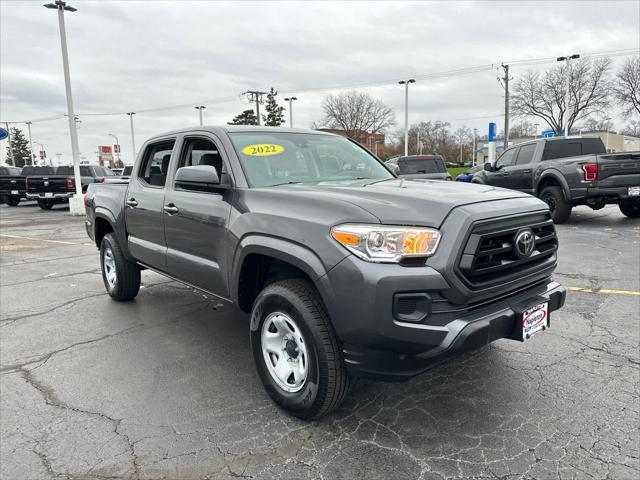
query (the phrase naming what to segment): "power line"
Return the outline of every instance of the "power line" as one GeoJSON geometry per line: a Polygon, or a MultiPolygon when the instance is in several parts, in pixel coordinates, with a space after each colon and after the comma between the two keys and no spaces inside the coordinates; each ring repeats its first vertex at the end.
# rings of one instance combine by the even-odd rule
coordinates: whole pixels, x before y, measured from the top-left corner
{"type": "MultiPolygon", "coordinates": [[[[412,79],[428,80],[469,75],[492,70],[503,63],[515,67],[542,65],[556,62],[556,57],[542,57],[538,58],[513,60],[502,62],[463,67],[445,71],[416,75],[409,75],[412,79]]],[[[281,94],[348,89],[391,85],[395,85],[398,77],[391,79],[367,82],[298,88],[280,91],[281,94]]],[[[145,109],[136,109],[137,114],[153,113],[163,111],[186,108],[192,108],[194,104],[203,105],[225,103],[236,100],[239,96],[233,95],[219,98],[145,109]]],[[[587,53],[582,56],[586,58],[616,57],[634,55],[640,55],[640,48],[631,48],[587,53]]],[[[117,112],[97,112],[77,113],[78,116],[110,116],[125,115],[128,111],[119,111],[117,112]]],[[[19,123],[47,121],[64,118],[61,114],[40,119],[8,122],[9,123],[19,123]]],[[[256,110],[259,110],[259,103],[262,103],[262,97],[266,92],[248,91],[244,94],[261,93],[259,101],[256,105],[256,110]]],[[[251,96],[250,101],[256,101],[255,97],[251,96]]]]}

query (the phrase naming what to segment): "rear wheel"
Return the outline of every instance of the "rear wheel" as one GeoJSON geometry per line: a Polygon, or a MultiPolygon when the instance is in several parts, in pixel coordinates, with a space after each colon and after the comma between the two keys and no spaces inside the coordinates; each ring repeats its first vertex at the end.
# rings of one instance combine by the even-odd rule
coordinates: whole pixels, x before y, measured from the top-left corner
{"type": "Polygon", "coordinates": [[[320,418],[341,404],[348,390],[349,380],[339,344],[319,294],[310,282],[299,279],[290,279],[273,283],[260,292],[253,306],[251,324],[251,341],[254,359],[261,380],[271,398],[281,407],[296,417],[309,420],[320,418]]]}
{"type": "Polygon", "coordinates": [[[37,202],[39,207],[44,210],[49,210],[53,207],[54,203],[54,200],[50,199],[38,199],[37,202]]]}
{"type": "Polygon", "coordinates": [[[564,223],[571,217],[572,207],[565,199],[561,187],[557,186],[550,186],[541,191],[539,198],[545,202],[549,207],[553,221],[557,224],[564,223]]]}
{"type": "Polygon", "coordinates": [[[9,196],[7,199],[7,204],[10,206],[17,206],[20,202],[20,197],[16,196],[9,196]]]}
{"type": "Polygon", "coordinates": [[[621,212],[626,216],[630,218],[640,218],[640,200],[625,200],[619,202],[619,207],[621,212]]]}
{"type": "Polygon", "coordinates": [[[113,299],[117,301],[125,301],[133,299],[139,293],[141,279],[140,270],[137,264],[127,259],[122,252],[114,234],[110,233],[103,237],[100,248],[101,265],[103,280],[106,290],[113,299]]]}

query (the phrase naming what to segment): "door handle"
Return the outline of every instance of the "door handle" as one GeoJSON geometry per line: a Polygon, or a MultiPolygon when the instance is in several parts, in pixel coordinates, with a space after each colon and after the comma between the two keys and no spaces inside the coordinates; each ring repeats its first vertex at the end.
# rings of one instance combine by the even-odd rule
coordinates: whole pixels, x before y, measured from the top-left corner
{"type": "Polygon", "coordinates": [[[135,208],[138,204],[138,202],[134,199],[136,198],[131,198],[126,201],[127,206],[128,206],[131,208],[135,208]]]}
{"type": "Polygon", "coordinates": [[[179,211],[178,207],[176,207],[173,203],[169,203],[163,207],[163,209],[166,213],[170,215],[174,215],[178,213],[179,211]]]}
{"type": "Polygon", "coordinates": [[[526,174],[530,174],[531,172],[531,170],[524,170],[523,173],[526,174]]]}

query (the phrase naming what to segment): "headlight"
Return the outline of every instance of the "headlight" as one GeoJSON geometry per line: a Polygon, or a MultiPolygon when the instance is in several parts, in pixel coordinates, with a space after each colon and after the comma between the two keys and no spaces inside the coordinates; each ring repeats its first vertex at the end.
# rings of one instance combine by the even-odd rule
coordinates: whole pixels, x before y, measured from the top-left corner
{"type": "Polygon", "coordinates": [[[372,262],[397,263],[403,258],[414,257],[427,257],[434,254],[438,245],[441,235],[438,230],[424,227],[403,227],[387,226],[344,224],[332,228],[331,233],[332,237],[351,252],[362,259],[372,262]]]}

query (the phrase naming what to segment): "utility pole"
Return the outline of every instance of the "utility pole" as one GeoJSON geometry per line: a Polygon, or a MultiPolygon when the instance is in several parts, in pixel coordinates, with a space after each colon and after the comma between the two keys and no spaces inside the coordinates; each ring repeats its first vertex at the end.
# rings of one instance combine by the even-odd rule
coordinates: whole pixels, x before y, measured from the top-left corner
{"type": "Polygon", "coordinates": [[[255,102],[256,107],[257,125],[261,125],[259,105],[263,103],[262,97],[268,92],[258,91],[247,91],[243,93],[249,96],[249,102],[255,102]]]}
{"type": "Polygon", "coordinates": [[[421,154],[420,147],[420,134],[419,130],[416,130],[416,154],[419,155],[421,154]]]}
{"type": "Polygon", "coordinates": [[[569,134],[569,120],[570,116],[569,112],[570,106],[570,77],[571,73],[570,68],[570,60],[580,58],[580,54],[575,54],[571,55],[563,56],[557,58],[557,61],[566,61],[565,84],[565,109],[562,120],[563,120],[562,125],[564,131],[564,135],[566,138],[569,134]]]}
{"type": "Polygon", "coordinates": [[[405,86],[405,137],[404,141],[405,145],[404,152],[405,156],[408,156],[408,132],[409,128],[408,123],[408,87],[410,83],[415,83],[415,79],[410,79],[406,80],[402,80],[397,83],[405,86]]]}
{"type": "Polygon", "coordinates": [[[203,105],[193,107],[199,111],[199,122],[200,126],[203,126],[203,109],[207,108],[203,105]]]}
{"type": "Polygon", "coordinates": [[[135,162],[136,158],[135,138],[134,133],[134,129],[133,116],[137,113],[135,112],[128,112],[127,115],[129,116],[130,120],[130,124],[131,138],[132,146],[133,162],[135,162]]]}
{"type": "Polygon", "coordinates": [[[293,128],[293,121],[292,106],[292,102],[298,99],[296,98],[298,97],[288,97],[290,98],[285,98],[284,100],[289,102],[289,127],[292,128],[293,128]]]}
{"type": "Polygon", "coordinates": [[[508,148],[509,136],[509,79],[510,81],[509,72],[509,65],[501,64],[504,72],[504,77],[499,77],[498,79],[501,83],[505,91],[505,108],[504,131],[504,149],[508,148]]]}
{"type": "Polygon", "coordinates": [[[34,165],[33,143],[32,140],[31,127],[32,121],[27,121],[29,122],[26,122],[28,129],[29,144],[30,158],[30,165],[34,165]]]}
{"type": "Polygon", "coordinates": [[[473,146],[472,165],[476,167],[477,161],[477,130],[475,127],[473,130],[473,146]]]}
{"type": "Polygon", "coordinates": [[[11,165],[15,167],[15,160],[13,155],[13,151],[11,141],[11,133],[8,122],[5,122],[5,129],[7,130],[8,136],[7,138],[8,146],[9,157],[11,161],[11,165]]]}
{"type": "Polygon", "coordinates": [[[79,158],[80,155],[76,121],[76,116],[74,113],[67,46],[66,33],[64,15],[65,11],[71,13],[76,11],[77,9],[68,5],[62,0],[55,0],[54,3],[44,4],[45,8],[57,10],[58,16],[61,45],[67,105],[67,111],[69,124],[73,162],[76,194],[73,198],[69,200],[70,211],[71,215],[84,215],[85,211],[82,193],[82,185],[80,173],[79,158]]]}

